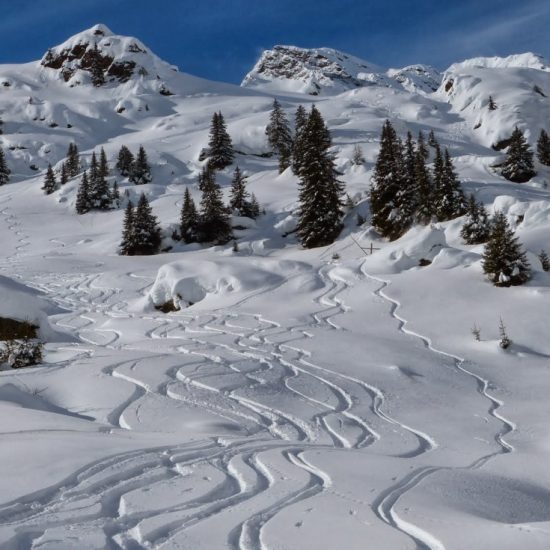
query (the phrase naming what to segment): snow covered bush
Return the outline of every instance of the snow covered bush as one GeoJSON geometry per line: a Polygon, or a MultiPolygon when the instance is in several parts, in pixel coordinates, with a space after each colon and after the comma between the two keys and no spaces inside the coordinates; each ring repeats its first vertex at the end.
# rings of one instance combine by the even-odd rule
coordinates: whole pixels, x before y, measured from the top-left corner
{"type": "Polygon", "coordinates": [[[0,363],[4,363],[13,368],[20,368],[39,364],[42,360],[43,354],[43,346],[42,342],[28,338],[24,338],[20,340],[11,339],[4,342],[2,349],[0,349],[0,363]]]}

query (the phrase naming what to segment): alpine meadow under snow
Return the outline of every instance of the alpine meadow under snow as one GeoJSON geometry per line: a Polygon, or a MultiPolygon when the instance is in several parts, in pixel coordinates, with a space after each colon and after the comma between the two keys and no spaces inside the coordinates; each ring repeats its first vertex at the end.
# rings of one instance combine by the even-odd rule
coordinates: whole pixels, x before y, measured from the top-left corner
{"type": "Polygon", "coordinates": [[[0,326],[10,351],[1,353],[0,548],[53,550],[81,548],[273,549],[547,549],[550,545],[550,430],[548,309],[550,302],[550,160],[550,125],[550,68],[543,58],[530,53],[503,58],[477,58],[454,64],[442,74],[424,64],[389,70],[334,50],[278,46],[265,52],[240,87],[193,77],[162,61],[137,39],[118,36],[98,24],[46,52],[40,62],[0,66],[0,228],[0,326]],[[25,364],[39,363],[15,370],[18,349],[25,364]],[[42,359],[28,351],[43,342],[42,359]]]}

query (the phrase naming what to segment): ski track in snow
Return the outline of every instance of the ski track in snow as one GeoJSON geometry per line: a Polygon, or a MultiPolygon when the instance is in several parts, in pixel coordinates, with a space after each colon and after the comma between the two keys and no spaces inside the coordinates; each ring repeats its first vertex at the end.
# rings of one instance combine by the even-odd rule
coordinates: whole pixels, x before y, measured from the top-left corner
{"type": "MultiPolygon", "coordinates": [[[[17,534],[9,544],[15,548],[34,548],[48,529],[88,524],[103,530],[109,546],[128,549],[160,547],[199,523],[247,504],[254,509],[245,520],[237,520],[227,536],[228,546],[240,550],[264,550],[269,547],[262,534],[267,523],[286,507],[328,491],[342,498],[350,498],[333,490],[331,476],[314,465],[306,456],[307,450],[320,449],[362,452],[387,435],[376,429],[363,413],[367,410],[381,427],[397,429],[417,444],[397,455],[404,459],[417,457],[437,449],[437,443],[429,434],[401,422],[384,411],[385,397],[383,391],[366,381],[319,366],[299,343],[312,338],[311,329],[345,331],[336,319],[349,311],[342,297],[349,285],[331,274],[330,264],[318,270],[324,288],[314,301],[318,309],[311,314],[311,323],[284,326],[257,313],[219,313],[192,315],[184,311],[170,315],[128,313],[120,290],[100,286],[101,274],[56,275],[49,281],[41,275],[27,282],[71,312],[57,317],[56,324],[75,333],[91,349],[83,356],[90,357],[101,347],[123,352],[132,348],[119,344],[120,333],[101,324],[110,319],[137,319],[151,324],[144,338],[163,343],[162,352],[106,365],[101,372],[134,386],[133,392],[106,416],[113,429],[134,430],[139,419],[137,409],[145,398],[166,399],[205,407],[220,418],[244,423],[248,437],[231,440],[211,440],[121,453],[92,463],[53,486],[0,507],[0,523],[15,526],[17,534]],[[223,480],[204,494],[164,508],[125,512],[125,499],[135,491],[150,490],[163,483],[184,480],[188,468],[200,469],[211,466],[223,475],[223,480]],[[195,359],[191,364],[168,366],[155,387],[139,378],[138,369],[141,361],[173,359],[184,354],[195,359]],[[289,491],[280,492],[273,454],[308,480],[289,491]],[[306,404],[312,415],[307,419],[261,398],[272,390],[306,404]],[[307,390],[318,385],[330,399],[321,400],[307,390]],[[239,383],[216,386],[226,376],[238,376],[239,383]],[[212,377],[210,370],[213,365],[223,371],[212,377]]],[[[397,321],[399,332],[418,338],[433,353],[452,360],[457,371],[475,380],[479,393],[489,401],[489,413],[503,425],[494,438],[500,450],[480,458],[466,468],[479,468],[496,455],[514,451],[504,439],[516,426],[499,412],[503,403],[489,393],[490,382],[466,367],[464,359],[435,348],[427,337],[407,329],[407,321],[397,314],[401,304],[384,293],[390,283],[362,271],[364,276],[382,285],[373,293],[390,304],[389,314],[397,321]]],[[[444,544],[429,532],[400,518],[397,508],[400,499],[430,475],[446,468],[426,466],[416,469],[381,493],[371,505],[375,515],[383,522],[412,539],[418,549],[444,550],[444,544]]],[[[0,210],[9,230],[17,234],[19,245],[4,261],[2,270],[13,272],[28,241],[8,205],[0,210]]],[[[130,272],[125,276],[146,281],[137,291],[144,295],[153,280],[130,272]]]]}
{"type": "MultiPolygon", "coordinates": [[[[506,442],[504,437],[516,429],[515,424],[498,412],[504,403],[489,393],[490,381],[475,373],[465,367],[466,360],[462,358],[434,347],[430,338],[407,328],[408,321],[399,315],[398,311],[401,306],[400,302],[388,296],[385,291],[391,283],[368,273],[363,270],[363,274],[382,285],[373,293],[390,304],[390,314],[398,323],[398,329],[405,334],[418,338],[428,350],[443,357],[450,358],[454,363],[454,369],[475,380],[478,392],[489,401],[489,415],[495,418],[502,426],[501,430],[495,435],[495,440],[499,447],[497,451],[488,454],[479,458],[469,465],[463,469],[476,469],[481,467],[494,457],[515,451],[513,446],[506,442]]],[[[377,515],[383,521],[411,537],[419,550],[445,550],[444,544],[427,531],[400,518],[396,509],[399,499],[419,485],[426,477],[438,471],[449,469],[444,467],[424,467],[414,471],[378,496],[374,504],[377,515]]]]}

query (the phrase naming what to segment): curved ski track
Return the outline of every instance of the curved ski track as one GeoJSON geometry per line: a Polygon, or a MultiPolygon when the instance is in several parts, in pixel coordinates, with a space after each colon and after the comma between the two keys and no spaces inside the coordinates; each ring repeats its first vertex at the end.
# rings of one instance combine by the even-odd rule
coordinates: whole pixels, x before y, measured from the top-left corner
{"type": "MultiPolygon", "coordinates": [[[[330,276],[330,267],[323,266],[318,274],[325,287],[315,301],[319,309],[311,315],[311,324],[283,326],[258,314],[235,314],[215,312],[209,315],[190,315],[185,312],[147,316],[128,313],[120,290],[100,287],[101,275],[72,274],[63,280],[57,275],[48,282],[43,275],[28,283],[44,291],[55,301],[72,312],[57,319],[55,323],[76,333],[89,347],[88,356],[101,346],[121,351],[129,349],[119,343],[120,336],[115,330],[98,327],[98,321],[139,317],[154,325],[144,336],[167,344],[160,354],[106,365],[103,375],[117,377],[134,386],[134,392],[107,415],[114,429],[133,429],[132,420],[124,414],[148,396],[207,407],[214,415],[243,424],[248,435],[244,438],[213,438],[199,442],[122,453],[92,463],[51,487],[0,506],[0,524],[13,525],[17,536],[8,543],[13,548],[34,548],[48,529],[91,525],[103,530],[108,547],[135,550],[169,545],[182,533],[201,522],[238,508],[245,502],[254,509],[246,518],[237,521],[226,537],[229,547],[241,550],[266,550],[263,532],[264,526],[284,508],[333,489],[331,477],[308,460],[307,450],[321,449],[360,452],[397,429],[415,443],[397,456],[408,459],[433,451],[438,445],[431,436],[384,413],[384,391],[367,382],[313,363],[310,352],[299,347],[299,342],[313,337],[307,329],[344,330],[335,319],[349,310],[341,297],[349,285],[330,276]],[[203,494],[168,506],[144,510],[127,510],[126,498],[142,490],[153,491],[162,484],[183,482],[190,471],[213,467],[224,479],[203,494]],[[173,359],[184,354],[197,360],[165,369],[163,378],[153,386],[138,377],[140,360],[173,359]],[[281,493],[275,462],[295,470],[301,481],[281,493]],[[310,410],[310,417],[299,416],[302,410],[310,410]],[[294,411],[292,405],[295,400],[301,405],[294,411]]],[[[363,271],[364,276],[382,285],[373,293],[390,304],[390,315],[397,321],[400,332],[419,338],[431,352],[453,360],[456,371],[475,380],[480,394],[489,401],[489,413],[503,425],[495,437],[499,450],[475,461],[469,468],[479,468],[497,454],[514,451],[504,438],[516,427],[498,411],[504,404],[489,393],[490,382],[467,368],[464,359],[436,349],[428,338],[406,328],[407,321],[396,313],[401,305],[383,292],[390,284],[363,271]]],[[[444,545],[432,534],[399,518],[396,507],[400,498],[432,473],[446,468],[426,466],[413,471],[380,494],[371,506],[378,519],[412,539],[418,549],[444,550],[444,545]]],[[[5,259],[2,270],[12,272],[28,240],[19,229],[16,217],[6,205],[0,212],[20,243],[13,254],[5,259]]],[[[152,281],[140,275],[127,272],[127,277],[146,281],[138,291],[144,294],[152,281]]],[[[353,498],[333,491],[340,498],[353,498]]]]}

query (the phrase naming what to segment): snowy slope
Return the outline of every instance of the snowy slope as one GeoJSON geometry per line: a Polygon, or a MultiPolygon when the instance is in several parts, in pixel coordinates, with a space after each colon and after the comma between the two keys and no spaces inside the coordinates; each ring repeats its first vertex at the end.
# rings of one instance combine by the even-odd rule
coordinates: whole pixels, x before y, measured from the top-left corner
{"type": "Polygon", "coordinates": [[[452,65],[445,73],[437,97],[450,103],[454,111],[467,120],[475,140],[488,146],[498,146],[500,141],[508,139],[516,126],[523,130],[531,143],[535,142],[541,129],[546,127],[550,118],[550,70],[542,57],[529,53],[501,58],[476,58],[452,65]],[[489,110],[488,105],[490,95],[498,108],[493,111],[489,110]]]}
{"type": "MultiPolygon", "coordinates": [[[[61,548],[334,549],[460,549],[485,548],[543,550],[550,545],[548,356],[547,320],[550,276],[541,270],[535,255],[549,243],[550,193],[543,185],[549,174],[542,166],[533,181],[520,185],[504,181],[489,168],[501,156],[489,146],[515,117],[535,137],[546,107],[530,101],[529,85],[547,78],[541,67],[477,61],[451,68],[456,90],[419,94],[405,79],[425,78],[416,65],[401,75],[376,72],[391,84],[344,87],[312,98],[307,82],[291,80],[278,88],[240,87],[206,81],[173,70],[136,39],[117,36],[98,25],[52,50],[58,54],[81,43],[95,43],[116,60],[135,60],[149,72],[94,88],[81,65],[67,82],[57,69],[33,63],[0,67],[0,111],[4,124],[3,141],[14,182],[0,188],[1,271],[64,310],[44,310],[52,327],[69,332],[64,342],[48,341],[43,366],[0,373],[0,412],[4,419],[0,449],[0,548],[61,548]],[[117,256],[123,211],[74,214],[76,179],[47,198],[40,189],[46,164],[60,165],[70,142],[76,142],[85,160],[102,145],[112,166],[120,145],[145,146],[152,164],[153,182],[138,188],[111,172],[133,199],[144,190],[167,235],[177,222],[186,185],[198,200],[199,151],[206,143],[212,112],[222,110],[238,153],[236,158],[266,213],[239,233],[239,248],[178,245],[170,252],[148,257],[117,256]],[[525,287],[494,288],[481,276],[481,246],[465,246],[459,238],[461,220],[413,229],[392,244],[378,238],[367,223],[358,228],[356,213],[368,217],[367,193],[382,122],[390,117],[400,135],[433,129],[443,146],[449,147],[466,191],[507,216],[528,252],[535,276],[525,287]],[[278,175],[276,159],[256,155],[268,151],[264,133],[274,93],[290,118],[298,105],[316,103],[331,130],[338,167],[355,207],[347,212],[342,236],[330,247],[303,251],[289,232],[296,224],[297,180],[289,171],[278,175]],[[472,125],[487,94],[496,85],[500,119],[483,118],[492,133],[480,134],[472,125]],[[498,318],[503,317],[514,344],[507,353],[498,347],[498,318]],[[165,315],[153,307],[175,297],[182,309],[165,315]],[[354,167],[350,160],[355,144],[362,145],[367,162],[354,167]],[[474,323],[481,327],[481,342],[475,342],[470,332],[474,323]],[[159,79],[173,95],[160,94],[159,79]],[[131,43],[148,52],[127,52],[131,43]],[[540,109],[539,121],[525,116],[540,109]],[[473,102],[462,110],[466,95],[473,102]],[[419,268],[421,258],[433,263],[419,268]]],[[[227,197],[230,168],[218,176],[227,197]]],[[[15,284],[0,280],[0,291],[10,296],[15,284]]]]}

